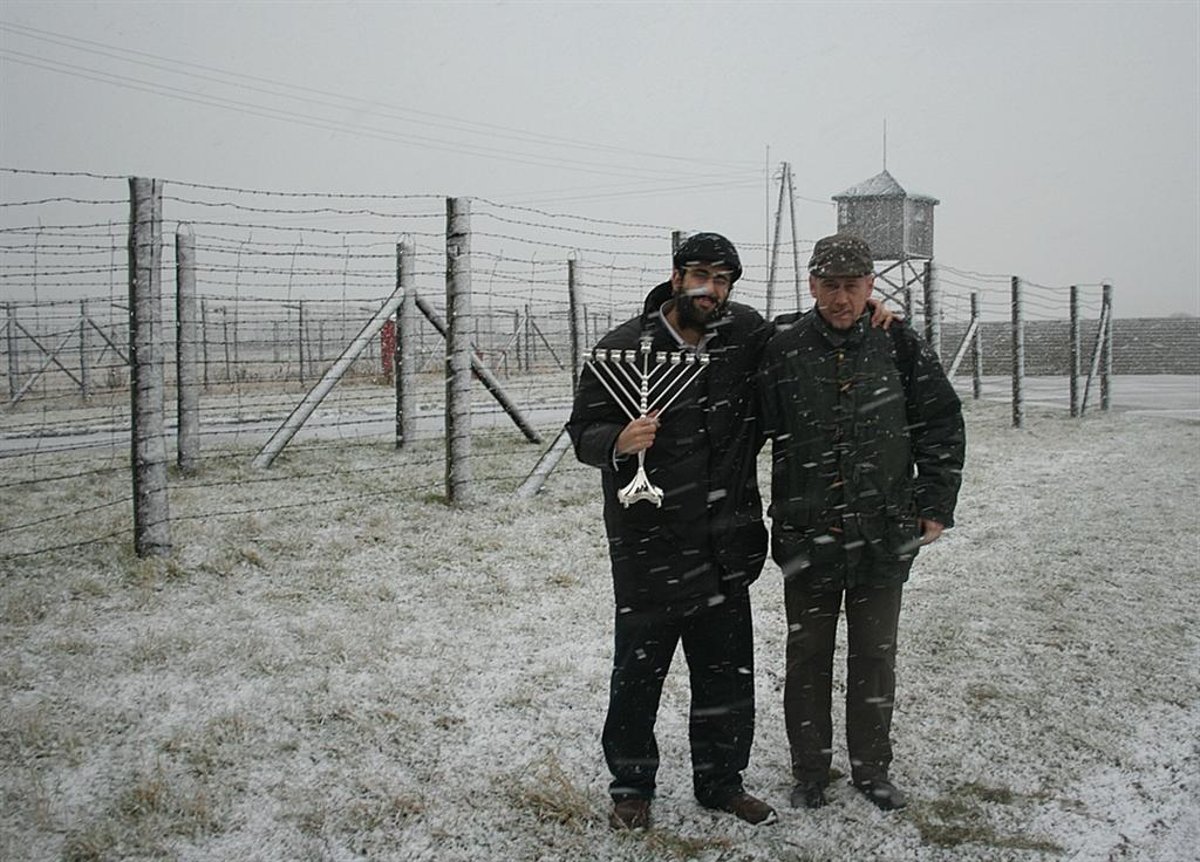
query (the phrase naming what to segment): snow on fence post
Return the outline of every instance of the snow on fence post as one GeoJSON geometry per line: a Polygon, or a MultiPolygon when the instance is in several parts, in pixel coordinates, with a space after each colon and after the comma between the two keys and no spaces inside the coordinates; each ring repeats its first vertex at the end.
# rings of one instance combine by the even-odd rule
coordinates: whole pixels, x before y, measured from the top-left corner
{"type": "Polygon", "coordinates": [[[397,314],[397,334],[394,357],[394,376],[396,391],[396,416],[395,449],[402,449],[415,431],[416,409],[416,353],[415,334],[417,326],[415,300],[415,287],[413,280],[415,269],[415,244],[406,238],[396,245],[397,263],[397,289],[401,292],[402,298],[397,314]]]}
{"type": "Polygon", "coordinates": [[[978,292],[972,291],[970,295],[970,301],[971,319],[975,325],[975,329],[972,344],[972,395],[975,400],[981,399],[982,393],[983,358],[982,323],[979,316],[978,299],[978,292]]]}
{"type": "Polygon", "coordinates": [[[167,460],[164,431],[161,272],[161,213],[162,183],[153,179],[131,177],[129,181],[131,198],[129,244],[129,286],[131,394],[131,449],[133,473],[134,545],[138,557],[169,554],[171,547],[167,479],[167,460]]]}
{"type": "Polygon", "coordinates": [[[925,330],[926,341],[930,344],[938,358],[942,358],[941,331],[941,317],[940,301],[936,284],[933,275],[932,261],[925,261],[922,278],[924,298],[925,330]]]}
{"type": "Polygon", "coordinates": [[[88,322],[87,309],[87,300],[80,300],[79,338],[80,364],[80,379],[81,397],[86,402],[91,396],[90,371],[88,362],[87,341],[87,326],[88,322]]]}
{"type": "Polygon", "coordinates": [[[1110,407],[1110,379],[1112,372],[1112,341],[1113,337],[1112,286],[1108,284],[1102,284],[1102,317],[1106,322],[1102,344],[1101,369],[1100,387],[1101,386],[1100,405],[1101,411],[1108,411],[1110,407]]]}
{"type": "Polygon", "coordinates": [[[193,472],[198,466],[200,447],[198,333],[197,300],[195,258],[195,238],[190,225],[180,224],[176,232],[176,273],[177,313],[176,336],[177,400],[177,464],[184,473],[193,472]]]}
{"type": "Polygon", "coordinates": [[[1070,400],[1069,415],[1074,418],[1080,416],[1079,379],[1081,364],[1081,337],[1079,312],[1078,289],[1077,285],[1071,285],[1069,289],[1069,396],[1070,400]]]}
{"type": "Polygon", "coordinates": [[[1024,347],[1024,326],[1019,277],[1013,276],[1011,280],[1012,376],[1012,423],[1015,428],[1022,428],[1024,415],[1023,402],[1023,384],[1025,364],[1024,347]]]}
{"type": "Polygon", "coordinates": [[[446,255],[446,300],[447,318],[445,373],[445,435],[446,457],[445,480],[447,501],[452,504],[467,504],[471,502],[471,363],[472,353],[471,338],[470,203],[468,198],[447,198],[446,255]]]}

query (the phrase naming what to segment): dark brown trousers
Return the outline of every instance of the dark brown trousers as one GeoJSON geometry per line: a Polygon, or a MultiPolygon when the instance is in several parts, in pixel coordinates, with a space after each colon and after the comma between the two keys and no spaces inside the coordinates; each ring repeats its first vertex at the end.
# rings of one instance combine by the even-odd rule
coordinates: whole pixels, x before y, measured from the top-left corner
{"type": "Polygon", "coordinates": [[[827,591],[812,591],[792,580],[785,585],[786,612],[789,628],[786,651],[785,722],[790,745],[794,780],[827,784],[832,756],[832,729],[831,706],[833,663],[839,614],[844,595],[848,643],[846,691],[846,730],[852,781],[858,783],[887,777],[892,757],[890,734],[895,687],[896,640],[902,589],[901,583],[827,591]]]}

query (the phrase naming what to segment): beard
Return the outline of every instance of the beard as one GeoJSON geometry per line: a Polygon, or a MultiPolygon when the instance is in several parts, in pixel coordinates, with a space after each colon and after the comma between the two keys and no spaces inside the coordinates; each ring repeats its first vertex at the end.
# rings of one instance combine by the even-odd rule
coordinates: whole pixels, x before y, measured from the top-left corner
{"type": "Polygon", "coordinates": [[[703,329],[712,321],[717,319],[724,313],[726,305],[725,301],[718,301],[709,294],[698,294],[710,299],[712,303],[711,308],[697,303],[697,297],[681,290],[675,296],[675,302],[679,324],[685,328],[696,329],[703,329]]]}

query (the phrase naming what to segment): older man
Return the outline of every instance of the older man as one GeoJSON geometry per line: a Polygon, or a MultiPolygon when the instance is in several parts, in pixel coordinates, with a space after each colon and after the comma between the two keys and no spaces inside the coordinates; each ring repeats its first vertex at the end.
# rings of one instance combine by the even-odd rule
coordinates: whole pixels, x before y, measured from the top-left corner
{"type": "Polygon", "coordinates": [[[966,446],[961,405],[936,356],[908,326],[895,325],[887,332],[869,327],[867,310],[874,283],[872,254],[866,243],[852,235],[838,234],[817,241],[809,265],[809,285],[816,309],[782,327],[765,349],[760,380],[762,430],[772,438],[772,555],[783,571],[788,627],[784,705],[794,781],[792,806],[814,808],[825,805],[832,755],[831,695],[833,658],[839,614],[844,602],[848,633],[846,731],[852,784],[884,811],[906,806],[906,797],[889,776],[897,632],[902,590],[919,547],[933,541],[952,523],[966,446]]]}

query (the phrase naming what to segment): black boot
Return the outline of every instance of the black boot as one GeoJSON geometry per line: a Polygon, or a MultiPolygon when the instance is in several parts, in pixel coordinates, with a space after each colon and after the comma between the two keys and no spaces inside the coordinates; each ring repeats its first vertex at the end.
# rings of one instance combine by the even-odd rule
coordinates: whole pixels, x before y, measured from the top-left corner
{"type": "Polygon", "coordinates": [[[889,811],[902,809],[908,805],[907,795],[886,778],[878,778],[867,781],[855,782],[854,786],[873,804],[882,811],[889,811]]]}
{"type": "Polygon", "coordinates": [[[819,782],[799,781],[794,786],[791,792],[790,800],[792,808],[800,808],[817,809],[826,805],[827,801],[824,791],[826,786],[819,782]]]}

